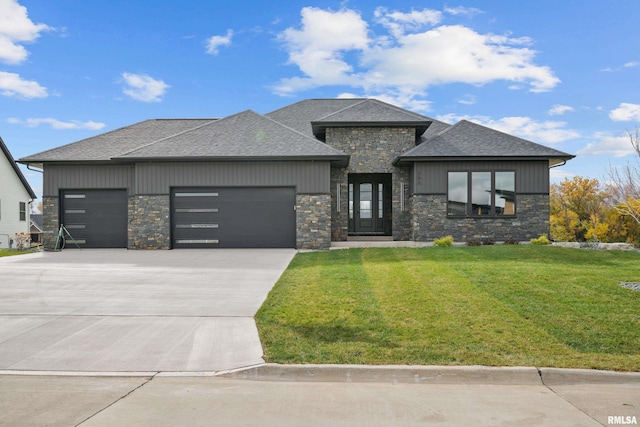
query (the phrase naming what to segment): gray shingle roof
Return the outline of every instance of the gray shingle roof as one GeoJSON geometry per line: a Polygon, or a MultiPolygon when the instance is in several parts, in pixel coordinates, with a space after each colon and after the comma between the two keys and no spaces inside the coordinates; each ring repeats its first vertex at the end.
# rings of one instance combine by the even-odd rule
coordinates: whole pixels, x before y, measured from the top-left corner
{"type": "Polygon", "coordinates": [[[4,155],[23,185],[25,189],[29,194],[32,199],[36,199],[37,197],[28,182],[19,168],[10,152],[0,136],[0,152],[4,153],[4,155]]]}
{"type": "Polygon", "coordinates": [[[405,161],[471,158],[533,158],[567,160],[575,156],[563,152],[468,121],[463,120],[447,128],[434,136],[424,139],[422,143],[397,158],[396,163],[405,161]]]}
{"type": "Polygon", "coordinates": [[[92,162],[150,160],[259,159],[317,159],[347,162],[348,156],[316,139],[329,126],[365,126],[406,125],[415,127],[420,144],[397,158],[394,163],[450,159],[542,158],[549,159],[551,164],[570,159],[574,156],[464,120],[453,126],[373,99],[309,99],[292,104],[264,115],[249,110],[223,119],[164,119],[148,120],[20,159],[22,163],[68,162],[92,162]]]}
{"type": "Polygon", "coordinates": [[[210,122],[173,136],[168,137],[115,157],[117,159],[151,159],[160,160],[197,158],[202,159],[248,159],[275,158],[283,159],[306,158],[323,158],[329,160],[345,160],[349,157],[340,151],[321,142],[251,110],[248,110],[214,122],[210,122]]]}
{"type": "Polygon", "coordinates": [[[264,115],[274,120],[309,136],[313,136],[311,121],[319,119],[348,107],[362,102],[364,99],[310,99],[297,102],[264,115]]]}
{"type": "Polygon", "coordinates": [[[349,106],[341,110],[328,115],[324,117],[312,120],[312,128],[314,135],[322,137],[327,127],[362,126],[408,126],[415,127],[417,136],[423,134],[433,119],[409,111],[380,101],[375,99],[365,99],[358,103],[349,106]]]}
{"type": "Polygon", "coordinates": [[[20,162],[27,163],[65,161],[107,161],[113,158],[156,141],[214,121],[217,119],[151,119],[108,132],[63,146],[26,157],[20,159],[20,162]]]}

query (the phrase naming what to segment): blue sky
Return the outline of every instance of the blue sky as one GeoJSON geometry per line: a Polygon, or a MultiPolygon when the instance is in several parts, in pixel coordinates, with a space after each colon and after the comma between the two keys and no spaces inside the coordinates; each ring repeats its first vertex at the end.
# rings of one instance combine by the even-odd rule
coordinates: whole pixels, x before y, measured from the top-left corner
{"type": "MultiPolygon", "coordinates": [[[[257,1],[71,0],[0,0],[0,134],[16,159],[150,118],[185,117],[222,117],[251,108],[262,114],[305,98],[375,97],[446,122],[468,119],[578,156],[565,166],[551,170],[554,181],[578,175],[606,180],[606,169],[634,160],[627,132],[640,124],[640,39],[637,28],[640,17],[640,3],[636,0],[501,0],[446,2],[422,1],[257,1]]],[[[38,195],[42,192],[41,174],[23,170],[38,195]]]]}

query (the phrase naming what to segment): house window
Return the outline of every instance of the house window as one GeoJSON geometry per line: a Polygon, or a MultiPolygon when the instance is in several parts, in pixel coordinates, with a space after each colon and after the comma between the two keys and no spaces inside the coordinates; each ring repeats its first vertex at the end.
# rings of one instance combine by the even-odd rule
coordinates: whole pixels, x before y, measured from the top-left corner
{"type": "Polygon", "coordinates": [[[24,202],[19,202],[19,215],[20,221],[26,221],[26,203],[24,202]]]}
{"type": "Polygon", "coordinates": [[[475,171],[471,172],[448,172],[448,198],[447,215],[452,216],[492,216],[515,215],[515,171],[475,171]]]}
{"type": "Polygon", "coordinates": [[[468,172],[449,172],[448,179],[448,215],[453,216],[466,216],[468,209],[468,172]]]}

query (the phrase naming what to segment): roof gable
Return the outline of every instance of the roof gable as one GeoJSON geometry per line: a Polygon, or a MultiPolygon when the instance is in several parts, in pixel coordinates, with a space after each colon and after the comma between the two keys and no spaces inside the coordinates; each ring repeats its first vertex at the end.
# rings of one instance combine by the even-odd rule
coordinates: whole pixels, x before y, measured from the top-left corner
{"type": "Polygon", "coordinates": [[[372,127],[395,126],[404,126],[416,128],[416,136],[422,135],[430,125],[433,119],[394,106],[375,99],[366,99],[311,122],[313,134],[318,137],[322,138],[328,127],[350,127],[361,126],[372,127]]]}
{"type": "Polygon", "coordinates": [[[379,122],[386,123],[398,123],[407,122],[411,123],[420,122],[429,122],[433,119],[394,106],[375,99],[366,99],[359,102],[315,120],[316,123],[375,123],[379,122]]]}
{"type": "Polygon", "coordinates": [[[116,157],[116,159],[126,159],[133,160],[144,159],[167,160],[196,158],[201,159],[256,159],[279,158],[283,159],[304,158],[327,158],[331,160],[346,159],[348,156],[338,150],[260,114],[249,110],[212,122],[206,123],[196,128],[154,142],[116,157]]]}
{"type": "Polygon", "coordinates": [[[463,120],[445,129],[437,134],[424,140],[421,144],[398,157],[397,161],[404,161],[470,158],[530,158],[567,160],[575,156],[526,140],[465,120],[463,120]]]}
{"type": "Polygon", "coordinates": [[[16,163],[8,148],[0,136],[0,151],[2,152],[12,168],[22,184],[32,199],[36,199],[37,197],[26,179],[16,163]]]}

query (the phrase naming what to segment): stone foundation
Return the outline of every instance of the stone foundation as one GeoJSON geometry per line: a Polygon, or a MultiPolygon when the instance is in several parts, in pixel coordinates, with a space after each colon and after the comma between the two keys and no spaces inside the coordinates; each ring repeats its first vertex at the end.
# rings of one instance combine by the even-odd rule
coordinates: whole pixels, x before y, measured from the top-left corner
{"type": "Polygon", "coordinates": [[[456,242],[465,242],[473,240],[491,239],[495,241],[503,241],[509,239],[514,239],[520,241],[527,241],[541,235],[549,235],[549,196],[542,194],[518,194],[516,202],[516,217],[451,218],[447,217],[447,195],[414,195],[411,199],[411,206],[412,240],[419,241],[429,241],[451,235],[456,242]]]}
{"type": "Polygon", "coordinates": [[[331,195],[327,194],[298,194],[296,198],[296,226],[297,230],[296,245],[296,249],[329,249],[331,245],[331,195]]]}
{"type": "Polygon", "coordinates": [[[128,210],[129,221],[128,226],[128,249],[171,249],[170,199],[169,195],[140,195],[129,197],[128,210]]]}

